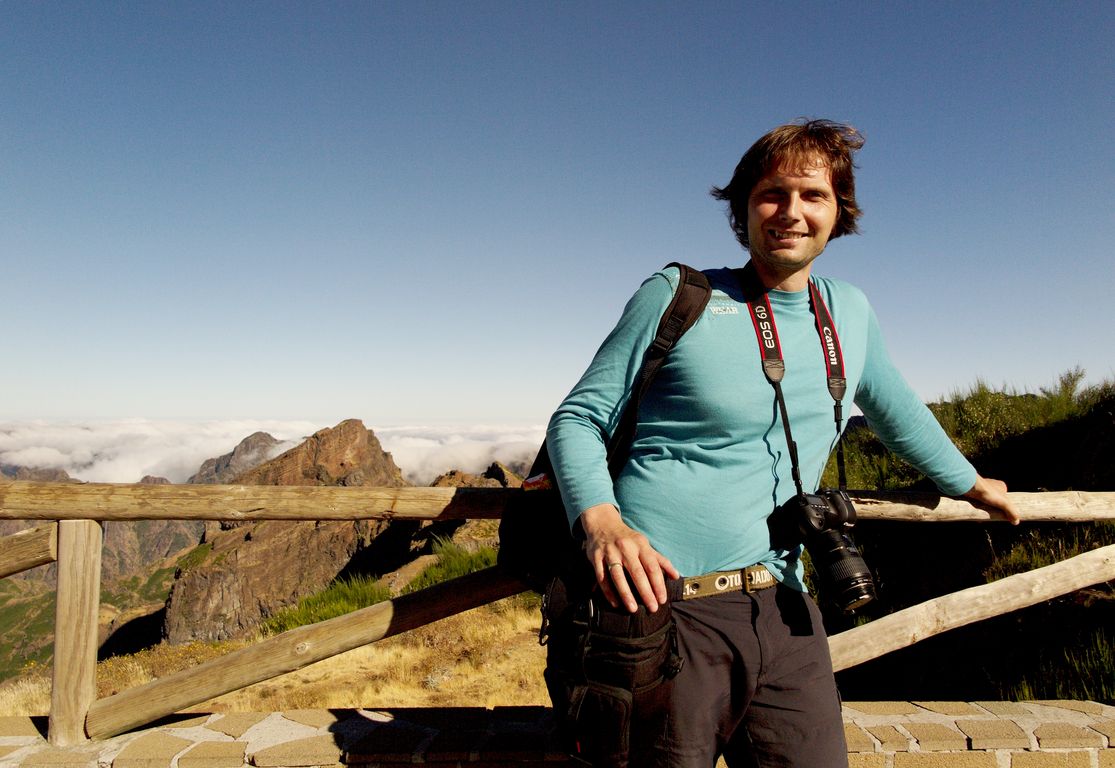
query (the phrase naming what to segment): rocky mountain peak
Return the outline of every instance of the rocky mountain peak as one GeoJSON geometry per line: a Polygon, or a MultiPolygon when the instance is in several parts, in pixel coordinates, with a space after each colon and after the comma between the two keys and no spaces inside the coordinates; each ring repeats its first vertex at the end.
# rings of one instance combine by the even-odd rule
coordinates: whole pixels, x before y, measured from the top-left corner
{"type": "MultiPolygon", "coordinates": [[[[251,630],[264,618],[329,584],[358,555],[368,559],[372,546],[391,523],[383,521],[325,522],[269,522],[224,524],[206,527],[204,560],[177,574],[167,605],[163,634],[171,642],[227,639],[251,630]]],[[[241,485],[283,485],[406,486],[402,473],[374,435],[360,420],[351,419],[317,432],[292,449],[232,477],[231,482],[241,485]]],[[[384,545],[377,543],[373,567],[385,571],[396,566],[384,545]]],[[[399,538],[405,552],[410,538],[399,538]]]]}
{"type": "Polygon", "coordinates": [[[494,462],[480,475],[453,469],[439,476],[431,483],[431,487],[520,487],[522,483],[522,478],[500,462],[494,462]]]}
{"type": "Polygon", "coordinates": [[[261,431],[257,431],[245,438],[230,452],[218,457],[206,460],[195,474],[188,479],[187,483],[201,484],[216,483],[229,483],[237,476],[270,459],[281,442],[269,434],[261,431]]]}
{"type": "Polygon", "coordinates": [[[409,485],[389,453],[384,452],[378,438],[357,419],[350,419],[341,422],[334,427],[320,430],[295,447],[267,462],[244,472],[235,478],[236,484],[283,485],[323,485],[399,487],[409,485]]]}

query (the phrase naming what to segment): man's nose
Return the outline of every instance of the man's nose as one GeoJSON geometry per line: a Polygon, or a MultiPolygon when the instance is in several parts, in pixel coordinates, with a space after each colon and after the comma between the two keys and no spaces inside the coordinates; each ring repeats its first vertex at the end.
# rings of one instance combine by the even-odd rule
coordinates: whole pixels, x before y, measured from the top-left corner
{"type": "Polygon", "coordinates": [[[780,216],[785,220],[790,221],[795,221],[800,219],[800,207],[801,201],[799,196],[795,194],[790,194],[785,200],[780,212],[780,216]]]}

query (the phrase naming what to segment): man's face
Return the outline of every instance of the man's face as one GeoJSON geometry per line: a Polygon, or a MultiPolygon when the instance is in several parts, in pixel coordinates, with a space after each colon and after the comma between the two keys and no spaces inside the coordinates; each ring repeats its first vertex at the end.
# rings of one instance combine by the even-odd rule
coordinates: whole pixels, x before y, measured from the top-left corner
{"type": "Polygon", "coordinates": [[[780,167],[767,174],[753,188],[748,203],[748,233],[750,254],[758,269],[772,276],[784,277],[807,268],[824,249],[835,226],[838,214],[838,203],[831,181],[830,169],[819,161],[800,168],[780,167]]]}

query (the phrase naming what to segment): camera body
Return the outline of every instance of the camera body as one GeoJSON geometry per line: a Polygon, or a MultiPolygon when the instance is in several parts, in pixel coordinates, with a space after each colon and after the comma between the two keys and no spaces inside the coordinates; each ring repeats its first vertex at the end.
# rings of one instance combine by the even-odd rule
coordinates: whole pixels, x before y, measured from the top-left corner
{"type": "Polygon", "coordinates": [[[795,524],[819,578],[822,592],[846,613],[853,612],[875,598],[875,588],[872,574],[848,533],[855,526],[856,516],[853,504],[845,491],[834,489],[820,489],[814,494],[799,493],[775,510],[775,517],[795,524]]]}

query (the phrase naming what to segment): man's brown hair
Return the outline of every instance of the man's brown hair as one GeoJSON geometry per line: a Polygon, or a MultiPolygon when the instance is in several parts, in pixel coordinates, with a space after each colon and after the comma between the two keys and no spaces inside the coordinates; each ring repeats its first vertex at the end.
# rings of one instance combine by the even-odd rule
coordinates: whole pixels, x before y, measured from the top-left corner
{"type": "Polygon", "coordinates": [[[771,171],[781,168],[801,169],[812,165],[818,158],[830,169],[831,181],[838,203],[837,221],[829,240],[858,231],[857,220],[862,214],[855,197],[854,163],[851,155],[863,146],[864,138],[854,127],[825,120],[804,120],[777,127],[756,141],[740,160],[729,183],[723,187],[713,187],[709,194],[728,203],[730,224],[740,244],[749,249],[747,226],[749,197],[756,183],[771,171]]]}

